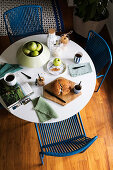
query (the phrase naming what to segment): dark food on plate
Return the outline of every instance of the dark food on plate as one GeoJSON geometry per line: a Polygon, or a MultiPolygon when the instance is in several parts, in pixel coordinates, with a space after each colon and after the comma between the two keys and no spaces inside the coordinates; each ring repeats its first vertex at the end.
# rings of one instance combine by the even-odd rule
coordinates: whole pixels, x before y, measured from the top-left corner
{"type": "Polygon", "coordinates": [[[62,78],[60,79],[58,79],[54,81],[53,82],[51,86],[52,92],[57,95],[63,94],[61,95],[66,95],[70,92],[71,88],[71,86],[72,86],[70,81],[66,79],[62,78]]]}

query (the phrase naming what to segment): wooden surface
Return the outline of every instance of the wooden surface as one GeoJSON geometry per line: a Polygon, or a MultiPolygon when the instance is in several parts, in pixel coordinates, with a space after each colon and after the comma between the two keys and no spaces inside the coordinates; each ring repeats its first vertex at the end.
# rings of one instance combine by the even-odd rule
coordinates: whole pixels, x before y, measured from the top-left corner
{"type": "MultiPolygon", "coordinates": [[[[39,144],[38,142],[34,124],[19,119],[12,115],[4,109],[0,109],[0,170],[113,170],[113,79],[112,81],[113,74],[113,70],[112,66],[102,86],[98,93],[94,93],[90,101],[87,105],[81,112],[81,116],[87,136],[92,137],[96,135],[99,137],[93,144],[90,148],[83,153],[61,158],[62,157],[57,157],[45,156],[44,161],[44,166],[40,166],[39,150],[40,152],[39,144]]],[[[65,3],[65,0],[60,0],[61,4],[64,5],[63,11],[65,15],[65,21],[68,28],[68,22],[70,24],[71,17],[67,17],[71,15],[72,11],[70,11],[65,3]]],[[[0,37],[0,53],[7,47],[9,46],[9,41],[7,37],[0,37]]],[[[113,47],[110,40],[106,27],[105,27],[101,33],[101,34],[106,40],[110,46],[113,53],[113,47]]],[[[71,38],[80,44],[83,44],[83,41],[79,41],[76,36],[73,35],[71,38]]],[[[98,79],[97,84],[98,84],[98,79]]]]}
{"type": "MultiPolygon", "coordinates": [[[[77,94],[75,94],[73,89],[75,85],[75,82],[69,81],[71,84],[71,88],[70,93],[66,94],[68,95],[63,95],[61,94],[57,96],[66,102],[66,103],[63,102],[56,98],[57,97],[52,96],[45,91],[46,90],[50,91],[51,93],[51,87],[53,82],[52,82],[48,84],[43,87],[43,95],[44,97],[57,103],[64,106],[65,105],[75,99],[79,96],[81,95],[81,93],[77,94]]],[[[61,77],[60,77],[55,80],[59,80],[63,78],[61,77]]]]}

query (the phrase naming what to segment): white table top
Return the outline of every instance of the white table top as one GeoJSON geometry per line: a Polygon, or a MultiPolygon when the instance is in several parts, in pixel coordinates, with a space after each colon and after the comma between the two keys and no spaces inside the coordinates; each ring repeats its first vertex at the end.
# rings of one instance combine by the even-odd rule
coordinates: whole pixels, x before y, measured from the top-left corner
{"type": "MultiPolygon", "coordinates": [[[[28,82],[31,86],[34,92],[34,93],[31,97],[32,99],[37,97],[39,96],[43,96],[43,88],[35,85],[35,81],[38,74],[38,73],[44,76],[45,80],[45,84],[47,84],[58,77],[62,76],[63,77],[75,82],[78,83],[82,80],[82,94],[78,97],[66,105],[62,106],[54,102],[47,99],[44,99],[53,107],[56,112],[58,116],[58,118],[47,121],[47,123],[50,123],[60,121],[68,118],[72,116],[84,108],[91,98],[93,94],[95,88],[96,82],[96,74],[94,66],[92,61],[89,56],[85,51],[84,49],[74,42],[70,40],[69,44],[65,47],[64,46],[63,51],[61,55],[61,59],[65,62],[67,67],[69,66],[67,65],[74,63],[74,54],[78,52],[82,52],[83,53],[83,57],[82,58],[81,63],[90,62],[91,67],[93,72],[76,77],[71,77],[69,74],[68,69],[68,67],[64,73],[58,76],[51,75],[51,74],[47,72],[46,65],[44,67],[38,68],[24,68],[22,71],[32,77],[30,80],[20,73],[19,73],[21,70],[16,73],[21,75],[25,82],[28,82]]],[[[42,35],[36,35],[21,39],[22,40],[17,41],[8,47],[1,55],[0,60],[2,60],[7,63],[13,64],[17,64],[16,57],[16,53],[19,47],[24,43],[30,41],[36,41],[41,42],[46,45],[47,35],[45,34],[42,35]]],[[[32,101],[27,104],[22,106],[11,112],[14,115],[22,119],[32,122],[39,123],[39,120],[35,111],[33,108],[32,101]]],[[[0,102],[3,104],[1,101],[0,102]]]]}

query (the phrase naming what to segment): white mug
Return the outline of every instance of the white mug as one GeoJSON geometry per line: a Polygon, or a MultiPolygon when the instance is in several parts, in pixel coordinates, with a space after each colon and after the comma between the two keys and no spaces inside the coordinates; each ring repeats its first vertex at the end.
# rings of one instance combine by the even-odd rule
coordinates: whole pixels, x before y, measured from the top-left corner
{"type": "Polygon", "coordinates": [[[13,86],[17,83],[16,78],[16,76],[12,73],[7,73],[6,75],[5,73],[4,80],[5,81],[7,85],[12,86],[13,86]]]}

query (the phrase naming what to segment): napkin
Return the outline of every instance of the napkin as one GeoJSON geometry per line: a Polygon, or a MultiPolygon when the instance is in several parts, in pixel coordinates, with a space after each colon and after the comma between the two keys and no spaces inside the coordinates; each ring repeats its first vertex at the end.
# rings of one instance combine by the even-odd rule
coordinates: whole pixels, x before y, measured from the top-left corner
{"type": "Polygon", "coordinates": [[[92,71],[92,67],[91,69],[90,63],[82,63],[80,64],[72,64],[68,66],[69,72],[72,77],[74,77],[82,75],[87,73],[91,73],[92,71]],[[75,67],[79,67],[81,68],[73,69],[73,68],[75,67]],[[85,67],[80,67],[80,66],[84,66],[85,67]]]}
{"type": "Polygon", "coordinates": [[[57,118],[58,117],[56,113],[53,109],[42,97],[39,97],[37,98],[33,100],[32,100],[34,107],[35,110],[40,121],[40,122],[44,122],[51,119],[52,118],[57,118]]]}
{"type": "Polygon", "coordinates": [[[21,69],[23,69],[17,64],[10,64],[6,63],[4,64],[0,64],[0,78],[1,78],[7,73],[12,72],[13,73],[21,69]]]}

